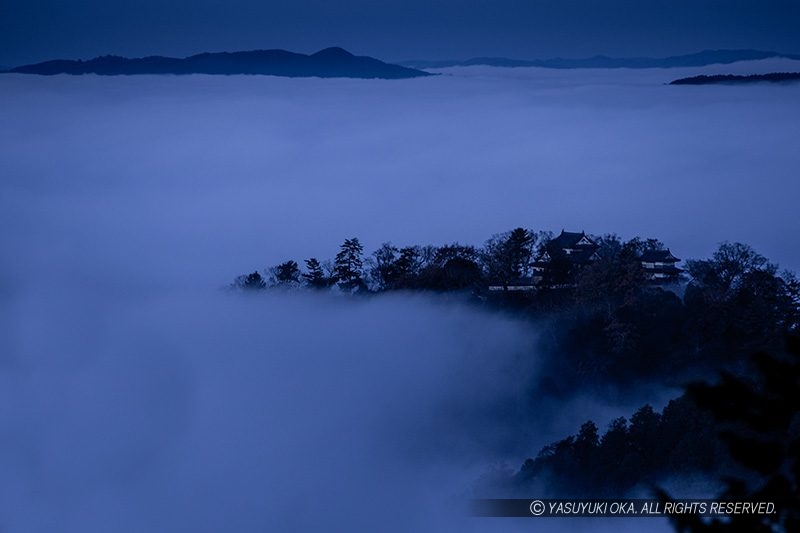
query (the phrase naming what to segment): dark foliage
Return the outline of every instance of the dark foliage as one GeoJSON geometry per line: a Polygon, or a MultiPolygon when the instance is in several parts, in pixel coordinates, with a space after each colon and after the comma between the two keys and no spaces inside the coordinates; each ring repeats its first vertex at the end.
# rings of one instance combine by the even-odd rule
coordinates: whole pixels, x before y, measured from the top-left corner
{"type": "Polygon", "coordinates": [[[739,243],[723,243],[709,260],[687,261],[687,269],[692,279],[687,288],[684,299],[689,327],[687,333],[698,347],[705,347],[704,352],[708,359],[716,359],[715,363],[725,363],[721,358],[744,360],[749,353],[766,348],[780,348],[784,333],[797,327],[797,302],[793,298],[789,280],[777,275],[777,267],[749,247],[739,243]]]}
{"type": "MultiPolygon", "coordinates": [[[[737,501],[771,502],[775,504],[776,513],[763,515],[733,515],[725,519],[704,519],[691,515],[675,515],[672,522],[679,531],[697,532],[716,531],[732,532],[747,531],[762,532],[785,531],[800,531],[800,393],[800,337],[789,335],[785,349],[778,356],[761,351],[752,356],[751,362],[755,371],[750,378],[723,373],[717,384],[695,383],[688,388],[688,393],[697,403],[712,414],[720,428],[720,435],[734,460],[754,474],[750,479],[728,478],[726,490],[718,496],[720,500],[737,501]]],[[[669,501],[669,496],[662,490],[661,498],[669,501]]]]}
{"type": "Polygon", "coordinates": [[[420,289],[440,292],[447,291],[461,291],[467,289],[473,289],[477,291],[483,283],[483,275],[480,263],[480,252],[472,246],[466,246],[455,243],[432,249],[426,250],[427,259],[419,271],[414,287],[420,289]]]}
{"type": "Polygon", "coordinates": [[[332,283],[328,276],[324,272],[320,263],[316,258],[311,258],[304,261],[306,266],[307,272],[300,275],[308,287],[319,289],[327,287],[332,283]]]}
{"type": "Polygon", "coordinates": [[[533,233],[523,228],[517,228],[507,233],[498,235],[487,241],[481,254],[481,259],[485,269],[485,274],[490,281],[506,286],[512,282],[529,275],[536,238],[533,233]]]}
{"type": "Polygon", "coordinates": [[[234,280],[233,287],[238,289],[249,290],[261,290],[266,288],[266,283],[259,272],[256,271],[250,274],[239,276],[234,280]]]}
{"type": "Polygon", "coordinates": [[[291,260],[274,267],[272,270],[276,283],[280,284],[295,283],[299,283],[300,271],[298,265],[295,261],[291,260]]]}
{"type": "Polygon", "coordinates": [[[618,498],[637,488],[650,489],[661,480],[689,473],[714,472],[726,465],[728,460],[721,442],[714,433],[714,421],[710,414],[698,408],[686,395],[670,402],[659,414],[649,404],[641,408],[629,419],[619,418],[612,421],[605,433],[600,437],[595,422],[588,421],[581,426],[578,434],[544,447],[535,458],[526,460],[510,482],[521,494],[531,487],[546,486],[550,497],[574,497],[618,498]]]}
{"type": "MultiPolygon", "coordinates": [[[[686,261],[687,278],[673,277],[671,286],[654,282],[642,257],[675,259],[659,240],[635,238],[626,242],[611,234],[583,241],[584,234],[562,232],[561,242],[521,228],[491,238],[482,249],[460,244],[398,247],[386,242],[366,260],[358,238],[346,239],[332,264],[312,258],[305,261],[306,272],[301,273],[295,261],[287,261],[271,270],[277,283],[321,289],[335,285],[352,294],[401,290],[442,292],[457,291],[472,295],[476,305],[512,310],[535,321],[541,334],[537,349],[536,393],[555,399],[572,396],[575,390],[619,390],[630,385],[683,383],[722,370],[724,375],[716,386],[696,384],[657,414],[648,404],[629,417],[614,420],[602,435],[592,421],[585,422],[578,433],[543,448],[535,458],[528,459],[517,473],[494,480],[495,487],[520,491],[545,486],[553,497],[619,497],[632,491],[653,491],[664,480],[687,474],[717,477],[723,473],[738,475],[722,496],[726,499],[792,500],[780,517],[735,524],[756,531],[774,526],[799,531],[797,493],[800,468],[799,369],[797,340],[783,358],[770,356],[765,351],[782,350],[783,339],[800,328],[800,283],[791,272],[778,273],[778,268],[747,245],[723,242],[710,259],[686,261]],[[536,290],[513,292],[512,285],[536,278],[536,290]],[[757,352],[755,378],[747,364],[749,353],[757,352]],[[551,262],[533,261],[549,250],[551,262]],[[499,283],[502,290],[487,290],[491,283],[499,283]],[[573,250],[561,254],[565,240],[573,250]]],[[[725,529],[728,525],[683,515],[675,525],[684,530],[725,529]]],[[[244,289],[265,289],[266,283],[258,272],[237,278],[233,286],[244,289]]]]}
{"type": "Polygon", "coordinates": [[[746,75],[701,75],[690,77],[677,79],[671,82],[670,85],[693,85],[716,84],[737,84],[766,82],[779,83],[784,82],[800,81],[800,72],[779,72],[775,73],[746,75]]]}
{"type": "MultiPolygon", "coordinates": [[[[615,235],[592,237],[592,243],[579,253],[592,259],[575,262],[575,255],[559,254],[559,239],[583,236],[575,232],[553,239],[551,234],[518,228],[490,238],[482,248],[454,243],[441,246],[396,246],[386,242],[366,259],[358,238],[345,239],[332,264],[313,258],[305,261],[305,273],[291,260],[271,269],[275,286],[323,289],[335,284],[345,292],[356,294],[402,290],[464,293],[472,295],[476,304],[515,311],[536,321],[543,332],[537,351],[543,360],[539,382],[548,393],[568,395],[577,387],[623,385],[650,380],[679,384],[723,367],[738,372],[750,352],[779,347],[786,332],[796,331],[800,325],[800,283],[792,273],[778,273],[777,267],[747,245],[723,242],[710,259],[686,261],[687,279],[675,278],[672,285],[658,284],[648,277],[640,258],[666,249],[659,240],[634,238],[625,242],[615,235]],[[535,259],[549,250],[551,259],[542,273],[535,259]],[[513,284],[532,284],[536,290],[512,291],[513,284]],[[504,290],[486,290],[492,284],[504,290]]],[[[247,284],[245,276],[236,279],[234,286],[263,288],[256,278],[247,284]]]]}
{"type": "Polygon", "coordinates": [[[364,289],[365,285],[363,278],[363,247],[357,238],[354,238],[345,240],[336,256],[334,264],[334,269],[335,277],[340,288],[352,291],[364,289]]]}

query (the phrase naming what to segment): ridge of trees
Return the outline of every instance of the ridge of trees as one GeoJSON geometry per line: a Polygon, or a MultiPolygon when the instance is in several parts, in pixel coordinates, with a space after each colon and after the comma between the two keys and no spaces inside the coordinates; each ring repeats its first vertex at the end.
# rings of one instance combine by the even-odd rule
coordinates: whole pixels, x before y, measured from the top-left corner
{"type": "MultiPolygon", "coordinates": [[[[762,351],[752,354],[749,362],[754,371],[745,376],[722,372],[716,383],[696,382],[688,386],[687,393],[694,403],[714,417],[720,440],[725,443],[731,457],[747,474],[738,476],[725,475],[725,486],[718,498],[724,501],[771,502],[775,504],[775,513],[760,515],[734,515],[725,519],[700,517],[696,515],[672,516],[671,520],[677,530],[697,533],[750,531],[755,532],[800,531],[800,397],[797,393],[800,388],[800,336],[788,335],[785,349],[777,353],[762,351]]],[[[665,490],[657,490],[659,497],[666,501],[672,500],[665,490]]]]}
{"type": "MultiPolygon", "coordinates": [[[[543,483],[552,495],[572,497],[619,497],[621,493],[643,487],[652,489],[666,479],[687,474],[718,476],[721,472],[742,474],[728,483],[722,498],[786,498],[800,490],[800,444],[797,391],[800,384],[800,283],[794,273],[783,271],[746,244],[725,242],[708,258],[685,261],[686,277],[679,286],[666,289],[647,282],[639,259],[644,251],[664,249],[660,240],[635,238],[625,241],[612,234],[592,238],[598,245],[599,259],[587,265],[561,265],[536,291],[486,291],[488,283],[508,284],[531,273],[531,265],[553,234],[517,229],[491,237],[482,247],[458,244],[398,247],[387,242],[366,258],[358,238],[346,239],[333,261],[306,258],[304,272],[294,260],[235,279],[234,288],[258,292],[282,288],[338,291],[361,295],[395,291],[460,292],[471,296],[474,303],[516,312],[536,322],[538,331],[536,394],[571,397],[575,391],[599,387],[694,382],[681,397],[674,399],[659,413],[647,404],[629,418],[616,418],[602,435],[595,422],[587,421],[576,434],[545,447],[517,471],[493,480],[495,485],[522,491],[543,483]],[[719,384],[710,385],[697,381],[713,374],[722,374],[719,384]],[[786,350],[785,338],[793,339],[786,350]]],[[[790,514],[746,524],[751,530],[796,529],[800,512],[796,497],[786,508],[790,514]]],[[[729,525],[686,515],[674,524],[682,531],[732,530],[729,525]]]]}
{"type": "MultiPolygon", "coordinates": [[[[552,235],[547,232],[533,232],[519,227],[511,231],[493,236],[482,248],[454,243],[441,246],[423,246],[417,245],[398,247],[386,242],[369,256],[365,256],[363,247],[358,238],[346,238],[333,261],[322,261],[314,256],[305,260],[306,271],[299,273],[299,280],[289,279],[289,284],[296,288],[302,287],[315,289],[335,287],[352,292],[379,292],[399,290],[460,291],[479,291],[489,281],[510,281],[530,274],[532,258],[538,249],[552,235]]],[[[256,289],[287,286],[287,280],[280,270],[290,261],[263,271],[237,277],[231,286],[242,289],[256,289]],[[247,284],[247,278],[256,274],[261,278],[265,286],[247,284]]]]}
{"type": "Polygon", "coordinates": [[[681,381],[724,368],[735,370],[754,351],[780,348],[785,333],[800,330],[800,283],[792,272],[779,272],[777,266],[745,244],[724,242],[710,258],[685,261],[686,277],[679,286],[665,287],[651,284],[646,278],[639,258],[645,251],[665,249],[659,240],[635,238],[625,241],[613,234],[595,237],[599,259],[586,265],[567,265],[558,276],[563,283],[551,285],[546,281],[533,291],[487,291],[488,283],[502,284],[532,274],[532,263],[552,237],[551,233],[517,229],[491,237],[481,248],[455,243],[439,246],[395,246],[386,242],[367,257],[358,238],[345,239],[333,261],[306,258],[303,271],[293,259],[266,270],[238,277],[232,286],[243,291],[262,291],[284,289],[331,290],[362,295],[399,291],[456,292],[467,295],[478,305],[513,311],[536,321],[542,333],[537,351],[546,356],[541,381],[549,394],[567,394],[576,387],[594,383],[624,384],[650,379],[681,381]]]}
{"type": "Polygon", "coordinates": [[[648,403],[636,411],[630,418],[620,417],[612,420],[602,436],[595,422],[588,420],[580,428],[578,433],[543,447],[535,457],[525,460],[517,472],[504,480],[493,480],[505,483],[518,493],[545,492],[549,497],[592,498],[616,498],[638,491],[651,491],[665,480],[682,476],[703,474],[709,477],[732,464],[722,441],[717,437],[714,417],[708,412],[697,407],[688,394],[684,394],[668,403],[659,414],[648,403]]]}
{"type": "Polygon", "coordinates": [[[496,474],[482,479],[478,489],[495,492],[499,489],[515,495],[535,493],[551,497],[588,498],[616,498],[643,492],[666,501],[673,501],[668,492],[660,487],[665,482],[685,476],[723,480],[723,488],[717,499],[724,501],[773,502],[776,507],[776,513],[764,515],[743,514],[721,519],[688,514],[671,515],[671,520],[676,530],[697,533],[712,531],[800,531],[800,395],[800,336],[788,335],[783,349],[775,353],[760,351],[749,356],[747,375],[736,375],[723,371],[716,382],[698,381],[687,385],[685,394],[671,400],[659,414],[647,403],[628,419],[621,417],[613,420],[601,436],[595,423],[590,420],[584,423],[577,433],[543,447],[535,457],[527,459],[516,472],[496,474]]]}

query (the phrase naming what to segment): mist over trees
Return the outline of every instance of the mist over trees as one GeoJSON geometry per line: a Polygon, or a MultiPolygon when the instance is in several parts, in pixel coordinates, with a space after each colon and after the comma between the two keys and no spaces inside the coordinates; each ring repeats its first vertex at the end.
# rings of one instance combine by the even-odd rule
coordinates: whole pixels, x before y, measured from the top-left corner
{"type": "MultiPolygon", "coordinates": [[[[639,280],[640,264],[622,261],[574,267],[560,255],[541,274],[529,265],[521,278],[554,277],[532,291],[505,260],[489,274],[484,257],[462,257],[482,268],[477,288],[433,260],[439,247],[456,240],[483,253],[492,232],[516,227],[508,220],[551,220],[578,215],[586,229],[627,228],[623,243],[635,234],[658,237],[681,258],[712,259],[708,240],[728,235],[795,269],[800,262],[796,225],[798,100],[790,87],[752,86],[729,90],[667,87],[664,71],[549,71],[470,68],[409,84],[255,77],[4,77],[4,213],[9,231],[3,232],[3,293],[4,497],[1,528],[11,531],[330,530],[469,531],[429,513],[485,465],[504,461],[516,472],[546,444],[565,439],[591,418],[600,440],[614,417],[631,417],[647,401],[660,414],[684,373],[710,379],[722,365],[746,378],[745,356],[725,353],[724,340],[691,333],[684,295],[689,279],[672,287],[639,280]],[[367,290],[340,288],[333,266],[340,243],[356,235],[363,246],[361,275],[367,290]],[[396,250],[373,276],[373,252],[389,239],[396,250]],[[379,504],[369,512],[359,494],[410,511],[388,518],[379,504]],[[240,273],[251,289],[215,293],[207,288],[229,283],[240,273]],[[300,279],[280,279],[272,269],[293,260],[300,279]],[[314,513],[296,512],[298,501],[313,501],[314,513]]],[[[721,308],[714,321],[722,329],[738,329],[721,308]]],[[[508,529],[501,519],[484,527],[508,529]]]]}
{"type": "MultiPolygon", "coordinates": [[[[503,494],[510,497],[520,497],[533,493],[566,498],[618,498],[622,495],[657,495],[662,501],[673,501],[673,496],[662,484],[683,477],[705,477],[708,484],[724,483],[716,499],[723,501],[773,502],[777,508],[775,514],[735,514],[725,519],[701,517],[690,513],[672,515],[671,520],[678,531],[696,532],[721,531],[797,531],[800,525],[800,398],[797,394],[800,384],[800,337],[788,334],[784,347],[775,353],[757,352],[748,357],[748,372],[737,375],[724,370],[714,382],[700,381],[689,383],[684,394],[668,403],[660,414],[648,404],[640,408],[628,419],[620,417],[613,420],[602,435],[593,421],[586,421],[575,434],[543,447],[535,457],[527,459],[516,472],[496,474],[482,479],[476,489],[482,494],[503,494]]],[[[679,500],[687,495],[673,495],[679,500]]]]}
{"type": "MultiPolygon", "coordinates": [[[[333,290],[362,297],[394,291],[454,293],[476,305],[524,317],[542,331],[536,350],[542,361],[530,389],[555,399],[572,397],[576,391],[623,391],[632,385],[677,386],[693,381],[687,392],[671,401],[659,412],[647,403],[628,418],[618,417],[602,430],[590,419],[574,434],[546,446],[515,470],[482,478],[475,489],[483,496],[541,494],[553,497],[616,497],[633,494],[652,496],[662,483],[684,476],[713,480],[733,473],[745,480],[730,484],[723,497],[785,496],[797,483],[778,476],[779,464],[790,464],[797,452],[797,404],[787,396],[797,385],[797,365],[763,355],[755,358],[760,374],[751,379],[751,353],[768,351],[783,354],[786,336],[800,332],[800,284],[793,272],[779,272],[778,267],[746,244],[724,242],[709,258],[686,260],[684,270],[674,266],[679,261],[660,240],[638,238],[625,241],[614,235],[591,236],[563,231],[559,236],[518,228],[490,237],[482,247],[453,243],[440,246],[397,246],[386,242],[367,257],[357,237],[346,239],[327,270],[317,258],[306,259],[304,273],[292,259],[268,270],[268,283],[256,272],[236,279],[233,286],[244,290],[288,287],[333,290]],[[768,454],[773,459],[756,463],[746,458],[748,453],[768,454]],[[724,373],[721,385],[701,384],[720,371],[724,373]],[[762,486],[747,469],[771,478],[762,486]],[[733,432],[725,425],[732,419],[739,422],[733,432]]],[[[689,521],[675,527],[703,530],[705,522],[689,521]]]]}
{"type": "Polygon", "coordinates": [[[518,228],[490,237],[482,247],[454,243],[437,246],[414,245],[399,247],[387,242],[367,256],[358,238],[346,238],[331,262],[312,257],[304,260],[304,271],[294,259],[235,279],[232,287],[243,290],[294,289],[330,290],[364,296],[394,291],[419,291],[457,294],[476,305],[517,313],[532,320],[545,331],[539,348],[549,355],[543,377],[553,395],[600,383],[620,385],[650,379],[675,383],[724,368],[736,369],[755,350],[782,347],[784,333],[796,331],[800,322],[800,284],[792,272],[779,272],[778,267],[746,244],[723,242],[710,258],[687,260],[683,270],[672,265],[678,260],[660,240],[635,238],[625,241],[614,235],[591,236],[565,232],[554,238],[553,233],[518,228]]]}
{"type": "Polygon", "coordinates": [[[240,289],[248,291],[265,289],[267,286],[266,282],[258,271],[255,271],[249,274],[238,276],[234,281],[233,286],[240,289]]]}
{"type": "Polygon", "coordinates": [[[505,479],[496,479],[480,490],[501,489],[512,494],[545,493],[553,497],[613,498],[636,493],[648,494],[663,481],[689,475],[693,476],[704,475],[710,479],[718,472],[731,467],[731,461],[722,442],[717,437],[714,419],[711,414],[698,408],[686,394],[669,402],[659,414],[648,403],[636,411],[630,418],[620,417],[613,419],[602,434],[593,420],[586,421],[576,434],[546,446],[533,458],[527,459],[513,475],[505,479]]]}
{"type": "Polygon", "coordinates": [[[544,332],[539,348],[548,355],[543,378],[551,394],[567,394],[576,387],[592,387],[598,383],[622,385],[647,379],[676,383],[723,368],[736,369],[755,350],[780,348],[786,332],[797,331],[800,321],[800,284],[793,272],[779,272],[778,267],[746,244],[723,242],[710,258],[685,261],[685,270],[673,266],[678,260],[660,240],[637,238],[624,241],[615,235],[590,236],[565,232],[555,238],[552,233],[518,228],[490,237],[482,247],[454,243],[437,246],[397,246],[386,242],[368,256],[358,238],[346,238],[331,262],[312,257],[304,260],[305,271],[292,259],[265,270],[237,277],[232,286],[240,290],[297,289],[329,290],[365,296],[394,291],[419,291],[457,294],[476,305],[515,312],[534,321],[544,332]]]}

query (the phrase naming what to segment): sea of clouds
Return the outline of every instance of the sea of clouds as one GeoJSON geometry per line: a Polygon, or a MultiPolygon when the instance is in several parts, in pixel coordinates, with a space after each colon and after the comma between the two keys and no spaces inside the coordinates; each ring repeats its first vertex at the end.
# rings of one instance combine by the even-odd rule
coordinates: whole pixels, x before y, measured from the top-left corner
{"type": "MultiPolygon", "coordinates": [[[[663,402],[665,398],[576,398],[562,403],[535,398],[536,326],[448,299],[401,295],[355,300],[335,295],[292,294],[240,295],[223,290],[233,277],[290,259],[331,258],[344,238],[358,236],[370,251],[386,240],[398,244],[480,243],[491,234],[517,227],[659,237],[681,258],[708,256],[721,240],[742,240],[789,269],[800,267],[800,241],[796,213],[800,93],[795,85],[673,87],[664,83],[702,69],[565,71],[472,67],[444,69],[439,77],[399,81],[195,76],[81,77],[0,75],[0,248],[0,529],[11,531],[72,531],[505,530],[512,522],[466,519],[458,513],[472,481],[494,462],[514,467],[547,443],[573,432],[588,417],[602,424],[646,401],[663,402]]],[[[799,69],[775,61],[721,68],[722,72],[799,69]]],[[[576,523],[586,529],[618,527],[608,521],[576,523]]]]}

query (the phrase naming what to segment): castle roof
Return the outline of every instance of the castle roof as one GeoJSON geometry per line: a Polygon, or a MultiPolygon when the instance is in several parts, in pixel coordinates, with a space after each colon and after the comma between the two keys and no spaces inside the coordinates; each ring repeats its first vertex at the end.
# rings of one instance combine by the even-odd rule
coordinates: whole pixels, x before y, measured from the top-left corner
{"type": "Polygon", "coordinates": [[[548,246],[561,249],[581,247],[584,246],[590,246],[597,247],[596,243],[587,236],[584,231],[580,232],[567,232],[562,230],[560,234],[549,242],[548,246]]]}
{"type": "Polygon", "coordinates": [[[650,250],[643,252],[640,258],[641,262],[652,262],[675,263],[681,260],[674,256],[669,249],[666,250],[650,250]]]}

